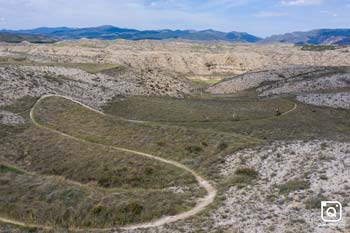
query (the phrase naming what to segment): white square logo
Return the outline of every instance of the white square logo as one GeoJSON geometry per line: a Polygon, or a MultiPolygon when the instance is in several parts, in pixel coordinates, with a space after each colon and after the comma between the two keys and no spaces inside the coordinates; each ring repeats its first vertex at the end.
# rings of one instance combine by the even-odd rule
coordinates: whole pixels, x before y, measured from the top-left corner
{"type": "Polygon", "coordinates": [[[322,201],[321,204],[321,217],[324,222],[332,223],[336,222],[340,222],[342,218],[342,205],[340,202],[336,201],[322,201]]]}

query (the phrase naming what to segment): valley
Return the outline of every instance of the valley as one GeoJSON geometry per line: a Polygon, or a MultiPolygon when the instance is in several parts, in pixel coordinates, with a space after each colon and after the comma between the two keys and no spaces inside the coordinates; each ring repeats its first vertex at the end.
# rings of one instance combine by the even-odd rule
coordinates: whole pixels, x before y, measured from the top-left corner
{"type": "Polygon", "coordinates": [[[343,46],[332,49],[306,50],[292,44],[270,44],[266,45],[169,41],[105,41],[83,39],[71,41],[62,41],[51,44],[0,44],[0,232],[126,232],[130,233],[181,232],[323,232],[348,232],[350,228],[349,184],[350,150],[350,59],[349,47],[343,46]],[[319,201],[338,200],[344,205],[342,225],[324,225],[320,217],[319,201]]]}

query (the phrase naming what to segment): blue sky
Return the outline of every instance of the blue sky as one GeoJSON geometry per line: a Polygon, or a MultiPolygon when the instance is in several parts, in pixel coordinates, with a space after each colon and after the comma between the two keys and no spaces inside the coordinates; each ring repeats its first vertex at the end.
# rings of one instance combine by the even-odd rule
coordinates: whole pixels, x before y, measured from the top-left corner
{"type": "Polygon", "coordinates": [[[80,27],[107,25],[139,29],[195,29],[200,30],[210,28],[223,31],[243,31],[260,36],[266,36],[280,33],[321,28],[350,28],[350,0],[268,0],[262,1],[252,0],[137,0],[0,0],[0,28],[13,29],[26,29],[44,26],[53,27],[59,26],[80,27]]]}

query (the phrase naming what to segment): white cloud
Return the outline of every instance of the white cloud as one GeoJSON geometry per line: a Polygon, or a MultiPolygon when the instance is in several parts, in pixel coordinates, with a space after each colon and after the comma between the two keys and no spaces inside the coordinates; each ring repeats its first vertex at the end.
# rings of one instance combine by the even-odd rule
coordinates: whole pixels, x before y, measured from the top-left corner
{"type": "Polygon", "coordinates": [[[286,1],[288,0],[285,0],[281,1],[281,4],[285,6],[298,6],[315,5],[319,5],[323,3],[323,0],[290,0],[286,1]]]}
{"type": "Polygon", "coordinates": [[[267,11],[261,11],[253,15],[256,17],[261,18],[275,17],[279,17],[288,15],[289,14],[285,12],[281,12],[267,11]]]}
{"type": "Polygon", "coordinates": [[[7,21],[6,18],[2,17],[0,17],[0,23],[6,22],[7,21]]]}

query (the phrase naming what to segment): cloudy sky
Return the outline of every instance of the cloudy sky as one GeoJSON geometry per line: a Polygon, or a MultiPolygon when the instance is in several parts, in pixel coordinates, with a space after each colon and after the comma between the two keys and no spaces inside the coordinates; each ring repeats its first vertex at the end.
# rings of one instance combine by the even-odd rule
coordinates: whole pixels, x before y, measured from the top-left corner
{"type": "Polygon", "coordinates": [[[0,28],[13,29],[26,29],[45,26],[50,27],[64,26],[75,27],[85,27],[103,25],[113,25],[121,27],[140,29],[206,29],[210,28],[223,31],[243,31],[261,36],[287,32],[320,28],[350,28],[350,0],[57,0],[56,0],[0,0],[0,28]]]}

